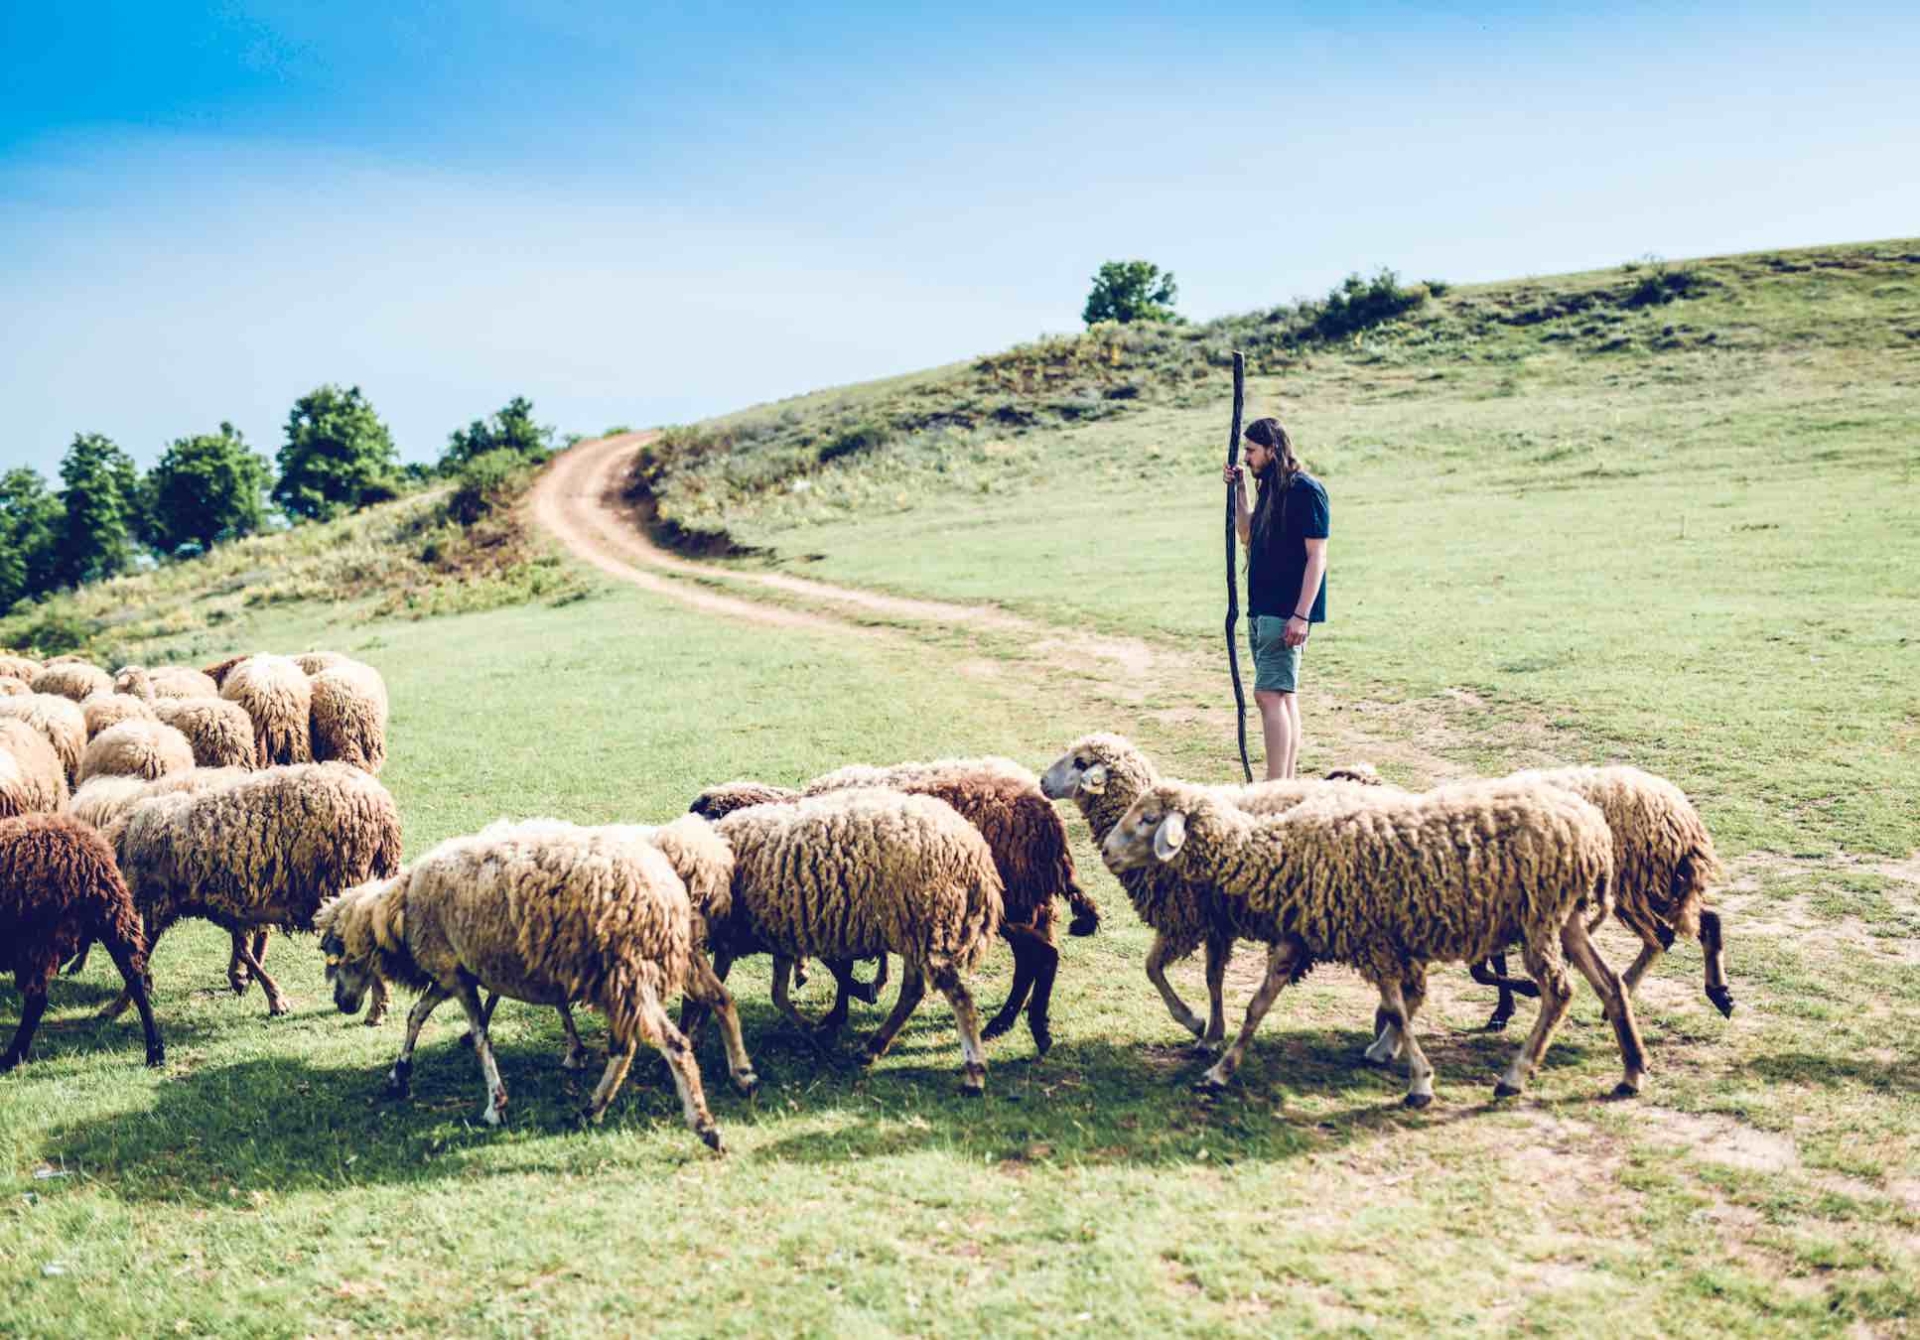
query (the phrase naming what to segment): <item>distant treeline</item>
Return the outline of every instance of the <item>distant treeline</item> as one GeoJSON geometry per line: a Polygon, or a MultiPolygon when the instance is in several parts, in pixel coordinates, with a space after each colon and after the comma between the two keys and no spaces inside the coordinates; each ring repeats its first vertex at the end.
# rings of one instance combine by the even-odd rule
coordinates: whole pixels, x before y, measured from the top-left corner
{"type": "Polygon", "coordinates": [[[58,490],[32,468],[19,467],[0,475],[0,613],[60,589],[120,574],[147,561],[193,556],[226,541],[285,525],[324,520],[396,497],[438,478],[454,478],[461,511],[482,511],[498,479],[551,455],[555,430],[535,423],[531,401],[517,396],[496,413],[452,432],[437,464],[400,463],[388,428],[359,388],[324,385],[296,401],[287,419],[284,442],[272,462],[251,448],[231,423],[221,423],[218,432],[176,439],[144,476],[120,446],[99,433],[77,433],[60,464],[58,490]]]}

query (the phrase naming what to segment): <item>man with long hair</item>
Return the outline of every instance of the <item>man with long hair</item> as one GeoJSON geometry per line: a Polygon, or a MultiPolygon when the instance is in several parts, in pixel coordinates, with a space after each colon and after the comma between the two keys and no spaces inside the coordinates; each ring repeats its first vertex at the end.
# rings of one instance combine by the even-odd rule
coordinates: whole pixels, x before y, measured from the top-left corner
{"type": "Polygon", "coordinates": [[[1255,698],[1262,720],[1268,779],[1293,778],[1302,734],[1297,692],[1303,650],[1313,626],[1326,618],[1325,580],[1330,512],[1326,488],[1300,466],[1289,433],[1276,418],[1261,418],[1248,425],[1244,434],[1244,466],[1227,466],[1225,480],[1235,485],[1237,531],[1247,553],[1249,631],[1256,671],[1255,698]],[[1258,482],[1258,500],[1250,503],[1246,483],[1248,473],[1258,482]]]}

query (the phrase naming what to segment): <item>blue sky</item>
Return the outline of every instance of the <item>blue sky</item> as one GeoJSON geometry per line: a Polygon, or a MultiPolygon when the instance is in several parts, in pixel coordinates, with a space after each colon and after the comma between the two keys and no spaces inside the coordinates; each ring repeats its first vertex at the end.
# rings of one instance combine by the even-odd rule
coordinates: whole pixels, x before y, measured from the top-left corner
{"type": "Polygon", "coordinates": [[[774,11],[502,0],[395,3],[0,4],[0,348],[0,463],[53,468],[75,430],[105,431],[147,464],[169,440],[232,420],[271,454],[292,399],[324,380],[362,385],[412,458],[436,455],[449,430],[521,393],[564,431],[679,421],[783,395],[950,361],[1076,325],[1090,275],[1103,259],[1145,256],[1176,272],[1186,313],[1200,318],[1324,290],[1347,271],[1380,266],[1460,281],[1606,266],[1648,252],[1671,256],[1920,234],[1920,22],[1911,5],[1629,7],[1265,6],[839,6],[774,11]]]}

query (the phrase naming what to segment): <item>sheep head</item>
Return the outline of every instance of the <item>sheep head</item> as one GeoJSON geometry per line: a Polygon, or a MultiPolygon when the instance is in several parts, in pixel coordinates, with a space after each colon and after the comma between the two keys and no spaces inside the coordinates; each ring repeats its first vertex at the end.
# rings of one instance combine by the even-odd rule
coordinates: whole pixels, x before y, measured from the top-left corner
{"type": "Polygon", "coordinates": [[[326,960],[325,977],[332,984],[336,1007],[344,1014],[356,1014],[379,973],[379,956],[403,954],[405,929],[404,906],[397,887],[400,877],[369,882],[350,889],[323,905],[314,919],[326,960]]]}

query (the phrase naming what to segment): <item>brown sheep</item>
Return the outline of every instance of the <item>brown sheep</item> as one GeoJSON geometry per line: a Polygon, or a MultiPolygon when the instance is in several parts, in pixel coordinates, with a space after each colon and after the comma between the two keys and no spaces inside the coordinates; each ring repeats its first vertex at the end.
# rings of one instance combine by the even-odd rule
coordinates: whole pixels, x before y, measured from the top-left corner
{"type": "Polygon", "coordinates": [[[81,705],[88,739],[93,740],[104,730],[129,720],[157,721],[157,717],[149,703],[134,695],[120,692],[90,695],[81,705]]]}
{"type": "Polygon", "coordinates": [[[153,709],[159,721],[181,732],[187,739],[193,751],[196,766],[203,768],[256,767],[257,757],[252,719],[241,705],[218,698],[160,698],[154,700],[153,709]]]}
{"type": "Polygon", "coordinates": [[[30,685],[25,680],[5,677],[0,677],[0,697],[10,697],[30,695],[32,691],[30,685]]]}
{"type": "Polygon", "coordinates": [[[138,917],[107,844],[92,829],[67,816],[31,815],[0,820],[0,970],[10,969],[24,1000],[20,1023],[0,1063],[0,1075],[28,1060],[31,1044],[46,1007],[48,989],[62,961],[96,937],[106,945],[125,982],[126,992],[138,1010],[145,1033],[148,1066],[164,1064],[164,1050],[146,989],[147,949],[138,917]]]}
{"type": "Polygon", "coordinates": [[[311,689],[307,676],[288,658],[264,654],[247,659],[229,669],[221,682],[221,696],[244,707],[253,721],[257,764],[262,767],[312,762],[310,729],[311,689]]]}
{"type": "Polygon", "coordinates": [[[29,684],[33,678],[43,667],[43,663],[33,658],[0,650],[0,680],[9,679],[16,680],[29,684]]]}
{"type": "Polygon", "coordinates": [[[49,662],[31,681],[35,693],[51,694],[67,698],[77,703],[96,693],[111,692],[113,680],[105,671],[89,663],[81,661],[49,662]]]}
{"type": "Polygon", "coordinates": [[[150,780],[194,769],[195,761],[191,745],[180,731],[154,720],[130,719],[105,730],[87,745],[77,776],[82,785],[93,776],[135,776],[150,780]]]}
{"type": "Polygon", "coordinates": [[[57,813],[66,808],[69,798],[66,775],[57,755],[42,735],[24,722],[0,717],[0,818],[9,818],[32,813],[57,813]]]}
{"type": "Polygon", "coordinates": [[[310,676],[310,706],[311,744],[315,761],[342,761],[377,776],[385,764],[388,699],[383,679],[372,667],[326,652],[336,660],[310,676]]]}
{"type": "Polygon", "coordinates": [[[53,748],[60,760],[70,785],[74,783],[87,742],[84,713],[77,702],[60,695],[33,693],[25,696],[0,698],[0,717],[23,721],[41,734],[53,748]]]}
{"type": "Polygon", "coordinates": [[[355,665],[362,664],[341,653],[322,650],[315,650],[295,655],[290,658],[307,674],[311,677],[342,665],[355,665]]]}
{"type": "MultiPolygon", "coordinates": [[[[149,932],[150,950],[179,918],[197,915],[232,932],[246,968],[263,987],[271,1016],[287,1013],[285,996],[240,939],[240,932],[259,926],[308,931],[320,904],[350,886],[393,874],[400,867],[401,823],[391,795],[372,777],[340,764],[304,764],[263,770],[199,794],[177,792],[140,799],[131,807],[115,837],[120,864],[149,932]]],[[[376,1010],[384,1007],[385,988],[375,988],[376,1010]]]]}
{"type": "Polygon", "coordinates": [[[144,673],[152,698],[215,698],[219,696],[220,686],[213,678],[202,671],[188,666],[170,665],[146,669],[144,673]]]}
{"type": "Polygon", "coordinates": [[[250,659],[259,653],[246,653],[230,656],[204,668],[200,671],[213,681],[217,687],[223,687],[227,675],[238,665],[250,659]]]}

